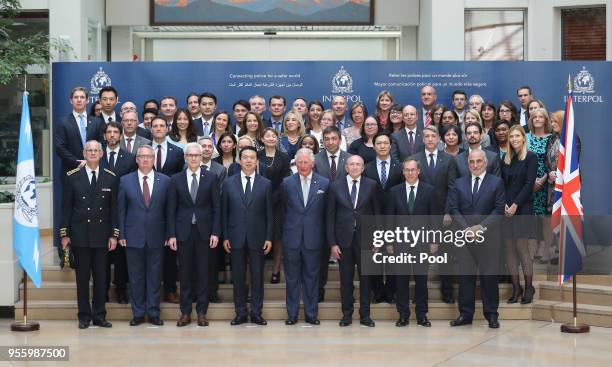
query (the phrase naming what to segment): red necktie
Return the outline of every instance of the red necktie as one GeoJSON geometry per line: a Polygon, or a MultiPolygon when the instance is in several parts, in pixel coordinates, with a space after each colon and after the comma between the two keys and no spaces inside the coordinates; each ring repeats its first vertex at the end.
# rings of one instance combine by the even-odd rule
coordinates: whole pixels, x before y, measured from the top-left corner
{"type": "Polygon", "coordinates": [[[161,172],[162,168],[162,154],[161,145],[159,145],[157,146],[156,165],[156,170],[159,172],[161,172]]]}
{"type": "Polygon", "coordinates": [[[425,126],[425,127],[429,127],[431,123],[431,111],[427,111],[426,115],[425,126]]]}
{"type": "Polygon", "coordinates": [[[143,197],[145,205],[148,207],[150,203],[151,199],[150,191],[149,186],[147,181],[148,177],[147,176],[143,176],[143,197]]]}

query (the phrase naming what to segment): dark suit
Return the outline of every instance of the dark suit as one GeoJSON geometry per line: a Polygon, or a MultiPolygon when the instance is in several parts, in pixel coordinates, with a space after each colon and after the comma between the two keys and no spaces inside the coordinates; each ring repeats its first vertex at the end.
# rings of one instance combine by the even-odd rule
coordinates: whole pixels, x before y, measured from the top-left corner
{"type": "MultiPolygon", "coordinates": [[[[132,145],[132,149],[131,154],[135,156],[137,155],[138,148],[141,146],[146,145],[151,145],[151,140],[143,137],[139,135],[136,135],[132,138],[134,139],[131,143],[132,145]]],[[[120,148],[130,153],[127,149],[127,145],[125,136],[123,134],[121,137],[120,144],[120,148]]]]}
{"type": "MultiPolygon", "coordinates": [[[[219,286],[218,277],[218,272],[225,269],[225,259],[226,254],[223,249],[222,242],[222,238],[220,237],[218,246],[214,248],[209,249],[209,286],[208,290],[210,295],[211,295],[218,291],[219,286]]],[[[217,182],[219,183],[219,191],[218,189],[219,198],[221,197],[222,187],[227,174],[227,171],[225,167],[214,160],[210,160],[210,172],[215,174],[217,178],[217,182]]]]}
{"type": "Polygon", "coordinates": [[[172,176],[168,200],[169,211],[171,216],[168,220],[169,237],[176,237],[178,248],[178,253],[180,268],[180,307],[182,315],[190,315],[192,310],[193,291],[197,296],[196,310],[198,314],[207,314],[209,298],[209,242],[211,235],[220,236],[221,231],[220,218],[220,199],[218,182],[215,174],[201,168],[196,198],[194,202],[190,193],[190,185],[192,185],[191,170],[187,169],[172,176]],[[193,273],[197,273],[197,283],[192,284],[193,273]]]}
{"type": "Polygon", "coordinates": [[[213,133],[212,126],[212,121],[213,119],[211,117],[211,121],[208,125],[208,134],[206,135],[204,134],[203,117],[199,117],[199,118],[193,120],[194,124],[196,125],[197,131],[197,135],[200,136],[209,136],[213,133]]]}
{"type": "MultiPolygon", "coordinates": [[[[400,183],[391,189],[387,201],[387,216],[414,216],[408,219],[402,217],[394,227],[401,225],[413,228],[419,228],[423,227],[432,229],[439,228],[434,225],[438,222],[433,216],[439,214],[436,204],[434,186],[419,180],[412,210],[408,207],[407,183],[400,183]]],[[[410,273],[414,275],[415,283],[414,302],[417,319],[425,317],[428,311],[428,290],[427,279],[428,263],[414,263],[410,270],[406,264],[395,266],[397,285],[396,307],[401,318],[408,318],[410,314],[409,305],[409,289],[410,273]]],[[[418,257],[421,252],[429,253],[429,243],[421,243],[406,252],[414,254],[418,257]]],[[[403,252],[404,248],[400,246],[399,250],[403,252]]]]}
{"type": "MultiPolygon", "coordinates": [[[[489,150],[484,149],[488,163],[487,164],[487,173],[492,174],[498,177],[501,177],[501,165],[499,155],[489,150]]],[[[458,177],[462,177],[469,176],[470,174],[468,162],[469,153],[469,149],[459,154],[454,158],[457,164],[458,177]]]]}
{"type": "MultiPolygon", "coordinates": [[[[315,155],[315,164],[314,171],[320,175],[328,179],[332,182],[337,179],[343,179],[346,175],[345,163],[350,155],[340,149],[335,153],[336,157],[336,162],[337,172],[334,178],[331,177],[330,163],[326,152],[323,148],[319,153],[315,155]]],[[[321,253],[321,262],[319,284],[319,288],[320,298],[323,298],[324,294],[324,289],[327,282],[329,266],[330,252],[330,248],[326,245],[321,253]]]]}
{"type": "Polygon", "coordinates": [[[391,136],[392,143],[391,148],[391,156],[396,160],[400,162],[404,162],[404,159],[417,153],[425,149],[423,141],[422,130],[417,127],[414,136],[412,145],[409,144],[408,132],[406,128],[404,128],[398,131],[393,133],[391,136]]]}
{"type": "MultiPolygon", "coordinates": [[[[122,293],[126,290],[128,278],[127,267],[127,262],[125,253],[125,249],[121,246],[117,246],[116,249],[108,254],[108,263],[106,285],[107,283],[107,292],[110,287],[111,272],[110,269],[111,264],[114,264],[113,278],[117,293],[122,293]]],[[[128,173],[135,171],[137,167],[134,156],[120,148],[118,153],[116,154],[114,167],[110,167],[107,150],[104,150],[104,154],[100,161],[100,167],[108,169],[114,172],[118,178],[122,177],[128,173]]]]}
{"type": "Polygon", "coordinates": [[[71,240],[70,246],[74,253],[77,290],[78,312],[79,320],[87,323],[93,320],[104,320],[106,315],[105,305],[106,297],[106,288],[105,284],[107,268],[108,241],[110,237],[119,237],[119,231],[117,221],[117,180],[114,173],[99,167],[95,188],[91,187],[90,180],[84,167],[67,172],[62,199],[63,210],[60,237],[68,236],[71,240]],[[89,277],[93,276],[93,294],[91,307],[89,303],[89,277]]]}
{"type": "MultiPolygon", "coordinates": [[[[176,285],[178,268],[177,261],[177,255],[176,251],[172,251],[169,247],[164,248],[163,269],[163,280],[165,293],[176,293],[177,289],[176,285]]],[[[165,154],[165,160],[162,167],[161,173],[170,177],[182,170],[185,164],[184,153],[181,148],[171,143],[167,140],[166,144],[167,148],[165,154]]],[[[155,147],[155,143],[151,142],[154,146],[155,158],[157,154],[157,150],[155,147]]],[[[154,169],[157,169],[156,164],[154,160],[154,169]]]]}
{"type": "MultiPolygon", "coordinates": [[[[453,184],[458,175],[457,164],[455,158],[441,150],[438,150],[433,173],[429,168],[429,152],[423,150],[413,156],[420,164],[420,171],[419,180],[434,186],[436,194],[432,197],[436,202],[436,207],[439,211],[438,215],[450,214],[447,205],[447,200],[448,192],[453,184]]],[[[453,299],[453,261],[438,265],[439,272],[441,293],[445,299],[453,299]]],[[[440,249],[438,255],[446,253],[453,256],[452,248],[446,247],[440,249]]]]}
{"type": "Polygon", "coordinates": [[[231,247],[232,278],[234,286],[233,290],[236,316],[243,317],[247,316],[245,279],[247,256],[250,260],[251,282],[251,316],[261,316],[264,292],[263,285],[263,275],[264,255],[263,251],[264,241],[273,241],[273,214],[271,184],[269,180],[259,175],[255,175],[252,184],[252,190],[250,197],[246,197],[242,184],[242,174],[237,174],[225,179],[222,194],[222,223],[224,240],[229,240],[231,247]]]}
{"type": "MultiPolygon", "coordinates": [[[[375,180],[377,182],[379,198],[378,200],[381,206],[381,211],[386,214],[386,198],[391,188],[404,181],[402,163],[390,157],[390,163],[386,165],[387,175],[387,180],[383,186],[381,182],[381,178],[379,174],[379,163],[376,159],[365,165],[364,174],[365,176],[375,180]]],[[[381,300],[384,298],[388,301],[392,301],[395,296],[396,285],[395,276],[386,271],[384,277],[382,268],[379,274],[371,275],[371,286],[373,294],[375,300],[381,300]]],[[[383,252],[387,249],[381,249],[383,252]]],[[[382,267],[388,269],[388,266],[382,267]]]]}
{"type": "Polygon", "coordinates": [[[514,157],[510,164],[502,163],[502,177],[505,187],[505,202],[509,207],[516,203],[517,207],[515,215],[505,221],[504,226],[504,234],[507,239],[529,238],[533,238],[535,234],[533,222],[533,199],[532,192],[537,175],[538,164],[536,155],[532,151],[528,151],[524,160],[519,160],[517,156],[514,157]]]}
{"type": "Polygon", "coordinates": [[[355,264],[358,270],[360,289],[360,318],[370,317],[370,280],[368,276],[362,274],[361,265],[362,250],[360,244],[360,237],[362,225],[361,216],[381,214],[378,198],[376,181],[362,175],[360,179],[360,183],[355,208],[352,203],[347,178],[338,179],[331,184],[329,189],[326,219],[327,223],[327,240],[330,246],[338,245],[342,253],[339,260],[340,266],[342,311],[344,316],[351,317],[354,310],[354,302],[353,295],[354,287],[353,282],[355,264]]]}
{"type": "MultiPolygon", "coordinates": [[[[55,132],[55,150],[62,163],[62,172],[67,172],[77,167],[80,163],[76,160],[83,160],[83,153],[84,147],[82,143],[79,124],[72,113],[60,120],[55,132]]],[[[92,140],[96,140],[102,143],[100,132],[100,126],[98,120],[87,120],[86,137],[86,141],[92,140]]]]}
{"type": "Polygon", "coordinates": [[[326,203],[329,180],[313,172],[306,205],[304,205],[301,176],[297,173],[284,179],[280,188],[280,200],[284,207],[285,214],[282,234],[284,265],[286,280],[286,300],[288,316],[297,320],[301,293],[304,304],[305,317],[310,320],[316,319],[318,312],[318,294],[321,251],[325,244],[325,223],[326,203]]]}
{"type": "Polygon", "coordinates": [[[168,237],[167,228],[168,209],[167,202],[167,194],[170,188],[170,178],[158,172],[152,171],[148,175],[149,181],[154,180],[151,195],[151,201],[148,207],[145,203],[138,176],[138,170],[120,178],[118,201],[118,220],[121,238],[127,241],[126,250],[133,317],[144,317],[145,313],[150,317],[160,317],[160,294],[163,248],[168,237]]]}
{"type": "Polygon", "coordinates": [[[469,243],[455,251],[457,255],[459,278],[459,313],[468,320],[472,320],[475,308],[475,293],[476,271],[480,272],[480,282],[484,315],[487,320],[493,316],[498,316],[499,293],[497,275],[499,271],[499,228],[498,224],[504,213],[505,198],[503,181],[498,177],[487,173],[482,181],[476,197],[472,196],[472,175],[458,178],[450,191],[448,196],[450,213],[457,229],[464,229],[477,224],[487,228],[485,235],[485,242],[481,244],[469,243]]]}
{"type": "Polygon", "coordinates": [[[150,131],[148,129],[138,126],[136,132],[137,136],[143,137],[144,138],[148,140],[152,140],[152,135],[150,131]]]}

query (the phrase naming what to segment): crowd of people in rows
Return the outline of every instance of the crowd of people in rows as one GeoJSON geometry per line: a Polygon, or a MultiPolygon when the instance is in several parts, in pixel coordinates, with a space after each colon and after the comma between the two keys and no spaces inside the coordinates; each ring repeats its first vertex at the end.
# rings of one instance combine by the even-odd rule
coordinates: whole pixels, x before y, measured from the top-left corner
{"type": "MultiPolygon", "coordinates": [[[[370,303],[395,302],[399,315],[397,326],[408,325],[410,277],[382,271],[379,275],[363,275],[360,268],[359,217],[366,215],[423,215],[440,217],[444,226],[488,230],[497,225],[503,235],[489,245],[490,251],[467,250],[449,254],[453,260],[440,269],[440,289],[444,303],[455,303],[454,282],[459,281],[459,317],[450,324],[456,326],[473,322],[475,273],[480,272],[484,314],[492,328],[498,327],[498,274],[507,273],[514,289],[507,303],[531,303],[534,295],[532,263],[555,261],[554,240],[543,221],[551,210],[551,189],[555,181],[563,110],[549,113],[527,85],[516,89],[516,105],[510,99],[495,103],[459,90],[451,94],[452,105],[440,104],[434,87],[426,86],[420,90],[420,104],[400,105],[389,91],[379,92],[373,113],[360,101],[349,107],[344,96],[334,96],[330,107],[299,97],[290,102],[280,95],[236,100],[231,111],[220,110],[214,93],[188,94],[184,109],[172,95],[146,101],[139,112],[135,103],[126,101],[116,110],[119,94],[111,85],[100,90],[98,99],[87,112],[88,91],[78,86],[70,92],[71,113],[56,124],[55,149],[62,163],[62,213],[60,234],[62,248],[74,253],[77,282],[79,328],[86,328],[91,323],[109,328],[104,304],[108,301],[112,268],[117,303],[132,303],[133,318],[129,324],[138,326],[148,315],[150,323],[161,325],[159,302],[162,297],[167,302],[180,303],[178,326],[189,325],[194,301],[200,327],[209,325],[206,316],[209,302],[222,302],[217,292],[229,259],[236,315],[231,325],[250,321],[262,325],[264,259],[270,252],[273,262],[270,283],[281,282],[281,263],[286,278],[287,325],[296,324],[302,298],[306,322],[317,325],[318,303],[324,301],[329,263],[340,263],[342,326],[350,326],[353,312],[353,281],[355,266],[360,274],[359,314],[362,325],[375,326],[370,316],[370,303]],[[493,215],[497,220],[473,223],[466,216],[493,215]],[[90,305],[88,283],[93,275],[93,299],[90,305]],[[246,284],[247,262],[250,266],[250,285],[246,284]],[[465,270],[458,276],[452,275],[457,266],[465,270]],[[524,287],[520,284],[519,267],[523,272],[524,287]]],[[[416,316],[418,325],[431,326],[427,316],[427,269],[414,271],[416,316]]],[[[443,252],[432,245],[431,253],[443,252]]]]}

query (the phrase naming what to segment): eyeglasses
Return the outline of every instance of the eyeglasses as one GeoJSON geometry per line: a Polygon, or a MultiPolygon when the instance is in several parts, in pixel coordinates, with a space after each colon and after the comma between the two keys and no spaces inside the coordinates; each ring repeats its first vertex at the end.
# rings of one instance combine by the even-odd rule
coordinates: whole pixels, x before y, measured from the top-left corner
{"type": "Polygon", "coordinates": [[[390,115],[401,116],[402,114],[402,112],[400,111],[392,111],[391,110],[390,115]]]}
{"type": "Polygon", "coordinates": [[[499,113],[509,113],[512,111],[508,109],[501,109],[500,108],[499,113]]]}

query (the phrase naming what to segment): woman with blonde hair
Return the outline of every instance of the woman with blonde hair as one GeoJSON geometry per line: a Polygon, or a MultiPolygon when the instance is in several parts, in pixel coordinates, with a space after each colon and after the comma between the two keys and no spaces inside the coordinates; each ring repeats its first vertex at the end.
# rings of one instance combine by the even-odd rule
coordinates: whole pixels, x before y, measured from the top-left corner
{"type": "Polygon", "coordinates": [[[301,114],[295,110],[291,110],[290,112],[286,113],[283,119],[283,135],[280,139],[280,144],[289,157],[289,161],[293,159],[298,149],[298,143],[300,138],[305,135],[305,130],[304,121],[301,114]]]}
{"type": "MultiPolygon", "coordinates": [[[[386,128],[389,120],[389,116],[391,107],[395,103],[393,95],[387,90],[382,90],[378,95],[376,99],[376,109],[375,116],[380,123],[383,128],[386,128]]],[[[367,116],[367,113],[364,115],[367,116]]]]}
{"type": "Polygon", "coordinates": [[[502,176],[505,186],[505,210],[506,224],[501,228],[504,232],[506,261],[513,287],[513,291],[508,303],[516,303],[522,296],[521,303],[528,304],[532,302],[535,289],[532,284],[533,278],[533,260],[530,255],[528,240],[533,237],[533,204],[532,191],[536,177],[538,164],[536,155],[527,149],[527,137],[523,128],[519,125],[515,125],[510,128],[508,135],[508,150],[503,160],[502,169],[502,176]],[[523,271],[525,282],[524,294],[520,283],[518,270],[519,262],[523,271]]]}
{"type": "Polygon", "coordinates": [[[346,143],[350,146],[351,143],[361,137],[361,133],[362,127],[366,117],[368,116],[368,111],[364,104],[359,101],[351,106],[350,113],[351,119],[353,122],[353,126],[346,128],[342,130],[342,136],[346,139],[346,143]]]}

